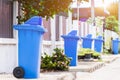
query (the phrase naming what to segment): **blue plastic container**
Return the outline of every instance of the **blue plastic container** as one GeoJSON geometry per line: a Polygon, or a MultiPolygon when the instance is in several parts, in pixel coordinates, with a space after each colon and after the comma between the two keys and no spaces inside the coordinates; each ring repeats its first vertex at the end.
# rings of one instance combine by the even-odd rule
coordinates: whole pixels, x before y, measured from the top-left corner
{"type": "Polygon", "coordinates": [[[38,78],[40,73],[40,62],[41,58],[40,53],[41,51],[40,50],[41,46],[40,45],[42,40],[42,36],[45,32],[45,30],[43,26],[41,26],[42,19],[40,18],[42,17],[36,16],[34,17],[33,17],[27,21],[24,23],[26,24],[16,25],[14,27],[17,31],[18,29],[18,66],[22,67],[24,70],[25,71],[24,78],[38,78]]]}
{"type": "Polygon", "coordinates": [[[72,30],[69,34],[68,32],[68,35],[64,35],[60,36],[64,39],[64,48],[66,56],[72,59],[70,63],[70,66],[76,66],[77,64],[77,46],[79,38],[77,35],[77,31],[76,30],[72,30]]]}
{"type": "Polygon", "coordinates": [[[118,54],[119,48],[119,42],[120,42],[118,38],[114,39],[116,40],[112,40],[112,50],[113,54],[118,54]]]}
{"type": "Polygon", "coordinates": [[[93,42],[92,36],[93,35],[89,34],[85,37],[80,37],[84,40],[82,42],[82,47],[85,48],[90,48],[91,50],[92,46],[92,40],[93,42]]]}
{"type": "Polygon", "coordinates": [[[100,53],[102,50],[103,40],[102,36],[98,36],[95,40],[94,38],[94,49],[95,51],[100,53]]]}

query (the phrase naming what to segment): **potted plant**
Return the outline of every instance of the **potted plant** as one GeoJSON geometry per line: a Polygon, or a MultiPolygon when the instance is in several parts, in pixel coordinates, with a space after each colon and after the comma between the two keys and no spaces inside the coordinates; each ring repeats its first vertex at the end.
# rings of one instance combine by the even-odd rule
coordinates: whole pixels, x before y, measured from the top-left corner
{"type": "Polygon", "coordinates": [[[93,59],[100,59],[101,58],[100,53],[99,53],[88,48],[80,48],[80,50],[78,52],[78,59],[87,59],[88,60],[92,58],[93,59]]]}
{"type": "Polygon", "coordinates": [[[92,55],[92,53],[86,53],[84,59],[91,59],[92,55]]]}
{"type": "Polygon", "coordinates": [[[80,52],[78,54],[78,59],[84,59],[85,55],[84,53],[80,52]]]}
{"type": "Polygon", "coordinates": [[[92,55],[92,58],[95,59],[100,59],[100,53],[96,52],[95,51],[92,55]]]}
{"type": "Polygon", "coordinates": [[[86,49],[85,54],[85,55],[84,59],[91,59],[92,55],[92,53],[93,53],[91,49],[86,49]]]}
{"type": "Polygon", "coordinates": [[[78,59],[91,59],[92,51],[91,49],[87,48],[80,48],[79,52],[78,53],[78,59]]]}

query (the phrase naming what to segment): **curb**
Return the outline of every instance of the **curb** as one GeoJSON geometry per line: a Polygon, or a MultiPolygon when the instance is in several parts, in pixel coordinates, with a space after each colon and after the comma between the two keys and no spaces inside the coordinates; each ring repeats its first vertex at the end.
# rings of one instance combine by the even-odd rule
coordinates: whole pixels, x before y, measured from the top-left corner
{"type": "Polygon", "coordinates": [[[90,61],[79,61],[77,66],[71,67],[70,67],[69,71],[72,72],[92,72],[106,65],[107,64],[111,63],[117,59],[120,58],[119,56],[103,56],[102,58],[102,62],[92,61],[94,62],[90,61]]]}
{"type": "Polygon", "coordinates": [[[79,62],[79,65],[75,67],[70,67],[69,71],[72,72],[92,72],[102,67],[103,66],[105,66],[105,63],[103,62],[79,62]]]}

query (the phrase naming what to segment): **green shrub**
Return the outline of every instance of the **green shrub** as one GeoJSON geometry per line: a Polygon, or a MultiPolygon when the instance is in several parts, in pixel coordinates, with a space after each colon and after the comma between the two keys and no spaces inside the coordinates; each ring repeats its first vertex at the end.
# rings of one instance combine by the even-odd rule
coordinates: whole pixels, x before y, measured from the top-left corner
{"type": "Polygon", "coordinates": [[[117,33],[119,32],[119,23],[115,16],[108,16],[106,19],[106,29],[109,30],[113,31],[117,33]]]}
{"type": "Polygon", "coordinates": [[[79,55],[92,54],[94,51],[88,48],[80,48],[80,49],[78,53],[78,57],[79,55]]]}
{"type": "Polygon", "coordinates": [[[69,69],[70,59],[71,58],[68,58],[64,53],[63,55],[63,50],[61,49],[56,48],[55,47],[54,52],[51,56],[45,53],[45,56],[42,56],[41,61],[41,69],[49,71],[53,71],[51,70],[56,71],[60,71],[58,70],[63,71],[65,71],[69,69]]]}
{"type": "Polygon", "coordinates": [[[88,48],[80,48],[79,52],[78,53],[78,58],[85,59],[83,57],[85,57],[86,54],[91,54],[91,57],[94,59],[100,59],[101,56],[99,55],[101,54],[88,48]],[[82,58],[81,58],[81,57],[82,57],[82,58]]]}

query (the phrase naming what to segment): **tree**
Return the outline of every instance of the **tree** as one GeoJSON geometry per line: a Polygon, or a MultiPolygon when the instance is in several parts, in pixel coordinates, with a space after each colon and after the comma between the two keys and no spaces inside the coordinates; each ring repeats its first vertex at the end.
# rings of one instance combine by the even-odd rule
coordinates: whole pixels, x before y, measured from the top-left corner
{"type": "Polygon", "coordinates": [[[55,14],[59,14],[59,13],[63,12],[67,13],[70,9],[70,5],[72,1],[73,0],[18,0],[19,6],[20,4],[20,9],[22,10],[22,14],[18,16],[18,19],[19,23],[27,20],[31,17],[37,15],[38,16],[45,17],[47,19],[54,16],[55,14]]]}
{"type": "MultiPolygon", "coordinates": [[[[67,13],[70,9],[70,5],[72,2],[72,0],[17,0],[19,3],[21,11],[22,9],[22,14],[17,17],[18,19],[18,23],[19,23],[23,22],[27,20],[31,17],[37,15],[38,16],[45,17],[47,19],[52,17],[56,14],[67,13]]],[[[88,0],[79,0],[80,2],[85,1],[90,1],[88,0]]]]}
{"type": "Polygon", "coordinates": [[[106,29],[109,30],[113,31],[117,33],[119,32],[119,23],[115,16],[108,16],[106,19],[106,29]]]}
{"type": "Polygon", "coordinates": [[[110,4],[107,8],[107,9],[110,13],[110,16],[115,16],[118,21],[118,1],[116,1],[111,3],[110,4]]]}

